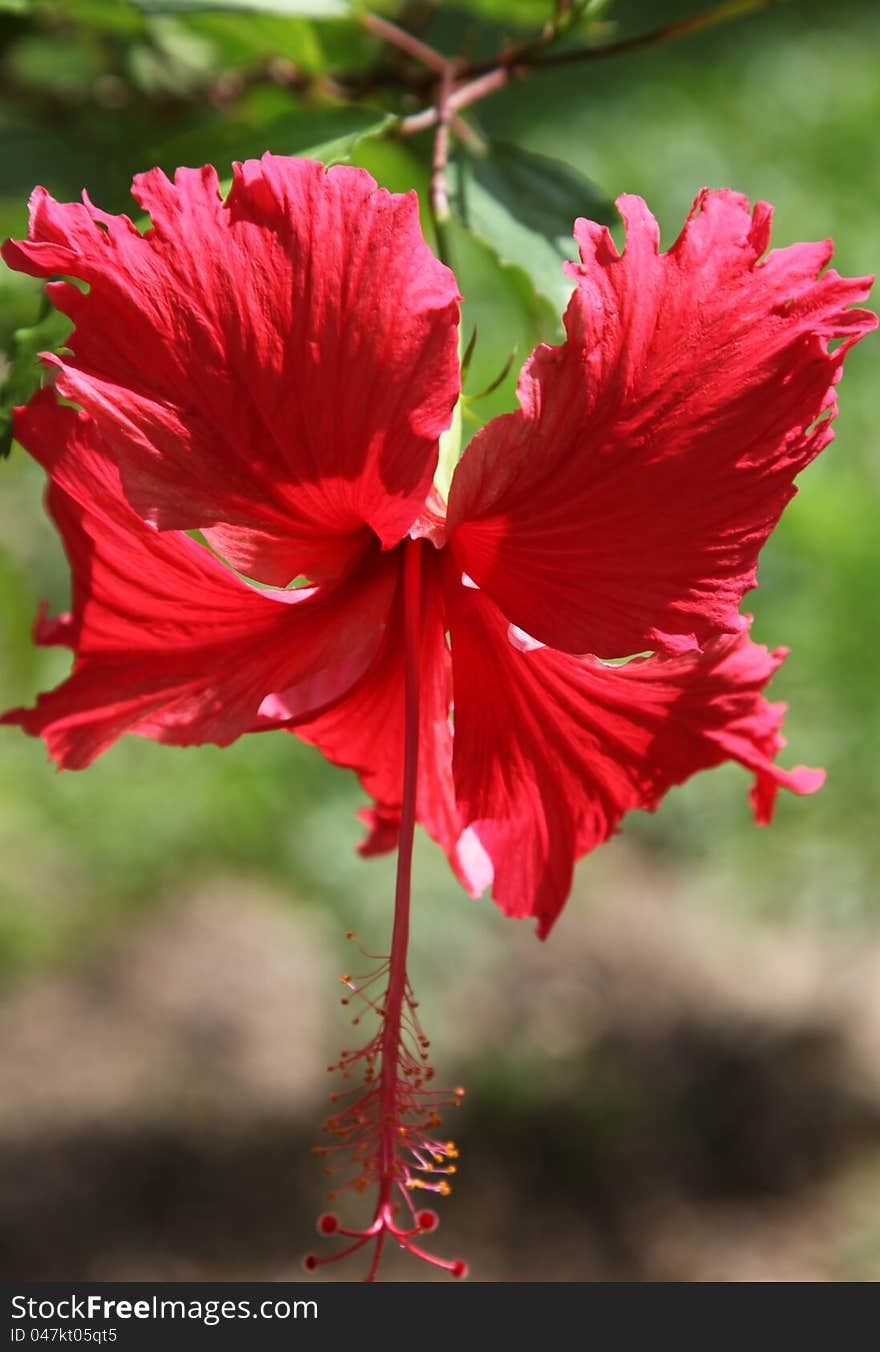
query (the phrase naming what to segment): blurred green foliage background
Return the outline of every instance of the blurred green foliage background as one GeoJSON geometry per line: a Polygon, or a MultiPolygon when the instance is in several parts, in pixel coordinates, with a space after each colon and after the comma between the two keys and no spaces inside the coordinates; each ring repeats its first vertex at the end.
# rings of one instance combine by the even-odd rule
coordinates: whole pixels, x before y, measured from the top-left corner
{"type": "MultiPolygon", "coordinates": [[[[776,204],[775,241],[835,237],[837,268],[850,275],[870,271],[878,252],[880,82],[877,77],[878,14],[870,0],[828,6],[807,0],[665,47],[533,78],[479,106],[479,125],[580,168],[611,197],[624,190],[645,195],[671,241],[699,187],[728,185],[776,204]]],[[[782,800],[774,829],[757,834],[748,820],[742,771],[724,768],[673,793],[655,820],[633,820],[626,828],[650,850],[684,856],[706,875],[706,890],[771,913],[807,908],[829,918],[858,919],[876,905],[880,858],[878,777],[880,632],[875,601],[880,564],[880,460],[875,409],[877,338],[871,338],[848,359],[835,445],[813,468],[762,558],[759,590],[749,598],[759,640],[793,649],[773,692],[792,703],[787,726],[793,758],[828,767],[828,786],[813,800],[782,800]]],[[[0,234],[23,233],[27,193],[36,182],[67,200],[86,188],[107,210],[126,210],[131,173],[152,164],[228,162],[266,148],[281,153],[320,143],[349,126],[344,108],[267,79],[240,93],[234,74],[268,59],[316,74],[370,46],[341,26],[246,13],[146,17],[121,0],[61,0],[34,6],[34,17],[2,18],[4,94],[0,100],[0,234]]],[[[317,814],[328,857],[335,859],[357,838],[349,808],[358,795],[349,778],[288,737],[252,738],[225,752],[165,750],[129,738],[86,774],[52,777],[41,748],[9,729],[2,738],[0,962],[12,965],[71,950],[70,938],[122,920],[130,906],[150,903],[184,869],[242,863],[338,899],[338,879],[328,880],[322,850],[304,850],[317,814]]],[[[3,704],[25,701],[63,674],[64,655],[33,649],[28,631],[40,597],[64,605],[67,569],[40,505],[40,474],[19,451],[4,467],[0,511],[3,704]]],[[[463,248],[464,331],[477,321],[479,334],[472,389],[499,372],[516,338],[520,360],[548,316],[531,314],[525,281],[468,239],[463,248]]],[[[389,186],[425,185],[425,169],[406,144],[365,144],[359,157],[389,186]]],[[[5,273],[0,284],[0,346],[39,312],[38,288],[30,279],[5,273]]],[[[620,3],[613,12],[624,33],[652,26],[658,6],[620,3]]],[[[479,416],[512,405],[514,372],[479,416]]],[[[463,30],[466,12],[451,6],[441,33],[463,30]]],[[[358,891],[371,886],[376,864],[358,867],[358,891]]],[[[450,886],[448,906],[470,911],[450,886]]],[[[524,20],[545,9],[520,5],[524,20]]]]}
{"type": "MultiPolygon", "coordinates": [[[[762,558],[759,590],[747,598],[757,640],[792,649],[771,693],[790,702],[788,762],[826,765],[829,783],[812,799],[782,795],[774,827],[760,832],[751,825],[745,772],[728,766],[673,792],[655,817],[636,814],[603,859],[582,863],[575,895],[551,945],[588,914],[597,890],[613,899],[618,871],[635,855],[652,876],[685,879],[689,905],[752,917],[750,922],[792,934],[804,925],[865,936],[876,933],[880,872],[880,739],[878,587],[880,576],[880,437],[876,413],[878,341],[875,334],[848,357],[835,443],[809,471],[762,558]]],[[[775,243],[834,236],[838,270],[859,275],[877,266],[880,192],[878,47],[880,16],[875,0],[795,0],[682,41],[525,79],[478,106],[470,120],[478,133],[562,160],[596,187],[583,215],[625,190],[646,197],[670,243],[701,186],[729,186],[776,204],[775,243]]],[[[10,728],[0,732],[0,972],[14,985],[50,966],[75,967],[200,876],[241,875],[281,884],[300,905],[319,909],[381,942],[391,896],[392,864],[356,858],[358,789],[353,779],[286,735],[249,737],[229,749],[177,750],[126,737],[85,774],[54,775],[41,745],[10,728]]],[[[215,162],[225,178],[229,161],[264,151],[293,154],[375,124],[392,102],[380,89],[355,110],[334,94],[334,70],[366,68],[377,58],[378,43],[350,25],[251,12],[146,13],[121,0],[0,0],[0,236],[25,232],[27,193],[38,182],[65,200],[87,191],[103,209],[125,211],[130,175],[149,166],[215,162]]],[[[41,509],[41,472],[18,447],[0,467],[0,705],[28,702],[65,674],[65,653],[32,647],[29,628],[41,597],[58,609],[67,603],[67,569],[55,536],[41,509]]],[[[479,328],[469,389],[478,390],[500,372],[515,342],[518,365],[537,340],[558,333],[558,314],[518,268],[505,266],[506,242],[460,227],[453,240],[464,300],[464,332],[479,328]]],[[[424,843],[418,854],[416,964],[433,1004],[443,970],[470,949],[490,955],[499,981],[511,928],[486,900],[474,905],[459,892],[433,848],[424,843]]],[[[550,4],[463,2],[438,6],[427,32],[445,50],[489,51],[541,23],[550,4]]],[[[351,155],[390,188],[426,187],[427,141],[362,140],[351,155]]],[[[0,353],[40,312],[39,289],[30,279],[6,273],[0,279],[0,353]]],[[[619,0],[597,19],[596,40],[635,33],[696,6],[619,0]]],[[[480,420],[514,403],[515,369],[490,398],[472,407],[480,420]]]]}

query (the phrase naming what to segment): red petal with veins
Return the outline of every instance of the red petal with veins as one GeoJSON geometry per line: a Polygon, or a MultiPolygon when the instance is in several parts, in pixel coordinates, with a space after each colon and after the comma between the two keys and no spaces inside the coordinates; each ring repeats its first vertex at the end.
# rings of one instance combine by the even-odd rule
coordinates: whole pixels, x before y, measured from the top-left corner
{"type": "Polygon", "coordinates": [[[769,241],[770,207],[724,191],[701,193],[675,245],[660,255],[657,225],[640,198],[622,197],[618,204],[627,226],[626,249],[619,257],[606,229],[581,219],[575,227],[583,262],[571,268],[578,284],[565,317],[567,340],[560,348],[538,347],[519,378],[521,411],[494,419],[472,440],[454,476],[449,505],[450,541],[458,563],[498,603],[512,622],[556,649],[613,658],[647,650],[681,650],[743,626],[738,610],[743,594],[754,585],[757,554],[794,491],[792,479],[833,438],[829,420],[837,410],[834,389],[848,347],[877,325],[873,314],[849,306],[866,295],[870,279],[845,280],[832,270],[816,277],[831,256],[831,244],[800,244],[763,255],[769,241]]]}
{"type": "Polygon", "coordinates": [[[126,494],[137,512],[162,529],[204,527],[213,544],[238,570],[268,583],[283,585],[301,574],[319,580],[339,575],[376,535],[387,548],[404,536],[422,507],[436,467],[438,435],[448,426],[458,391],[457,290],[452,273],[432,256],[420,233],[416,195],[390,195],[363,170],[268,155],[235,167],[233,188],[222,203],[214,169],[178,169],[173,184],[157,169],[135,178],[132,192],[154,226],[142,236],[126,216],[113,217],[86,204],[58,204],[41,188],[33,193],[28,241],[5,243],[2,254],[11,267],[42,277],[63,274],[89,283],[86,295],[68,281],[47,288],[55,305],[75,320],[71,355],[58,359],[58,390],[92,414],[119,459],[126,494]]]}
{"type": "Polygon", "coordinates": [[[339,696],[360,677],[380,647],[393,597],[397,569],[376,547],[353,580],[335,588],[269,592],[246,584],[185,533],[159,533],[133,512],[122,493],[117,467],[89,416],[58,404],[46,390],[16,415],[15,434],[49,472],[48,506],[62,536],[73,574],[72,614],[52,623],[42,612],[34,633],[39,642],[69,644],[76,654],[72,675],[56,690],[40,696],[34,709],[13,709],[2,718],[44,738],[51,754],[63,768],[83,768],[126,731],[181,745],[210,742],[226,745],[252,726],[261,703],[275,691],[284,690],[287,708],[301,715],[339,696]]]}
{"type": "Polygon", "coordinates": [[[713,640],[704,651],[640,659],[612,668],[592,657],[574,657],[536,644],[511,630],[497,606],[478,590],[458,588],[452,599],[452,657],[456,696],[454,774],[459,806],[494,865],[493,897],[510,916],[536,916],[540,935],[545,937],[568,896],[574,860],[609,838],[628,809],[655,807],[665,792],[697,772],[734,759],[755,774],[752,799],[757,821],[768,822],[778,786],[809,794],[823,783],[824,772],[798,767],[787,772],[772,763],[783,742],[780,732],[784,706],[767,702],[759,693],[786,656],[752,643],[745,632],[713,640]]]}
{"type": "MultiPolygon", "coordinates": [[[[293,726],[290,730],[317,747],[334,763],[356,770],[364,788],[375,804],[359,813],[369,830],[360,848],[364,855],[380,854],[397,847],[402,803],[405,707],[405,656],[402,583],[382,654],[358,685],[344,698],[320,718],[293,726]]],[[[422,634],[420,673],[420,727],[417,820],[444,850],[457,877],[472,895],[479,895],[492,879],[481,848],[464,829],[455,801],[452,781],[451,664],[446,636],[443,600],[438,580],[435,550],[423,545],[422,634]]]]}

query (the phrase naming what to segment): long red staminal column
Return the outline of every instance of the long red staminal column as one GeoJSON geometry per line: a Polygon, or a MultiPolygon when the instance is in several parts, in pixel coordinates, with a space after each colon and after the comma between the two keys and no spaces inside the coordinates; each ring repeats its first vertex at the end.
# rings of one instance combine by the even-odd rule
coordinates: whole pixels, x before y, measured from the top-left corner
{"type": "Polygon", "coordinates": [[[354,1025],[371,1012],[381,1019],[380,1027],[364,1048],[342,1051],[339,1062],[327,1069],[339,1071],[346,1080],[359,1073],[362,1082],[354,1089],[330,1096],[339,1106],[324,1126],[334,1143],[315,1148],[325,1160],[325,1173],[334,1180],[331,1201],[347,1190],[362,1193],[375,1186],[376,1198],[371,1224],[360,1230],[343,1226],[333,1212],[320,1217],[317,1228],[322,1235],[340,1234],[352,1241],[337,1253],[323,1256],[308,1255],[304,1262],[308,1271],[374,1245],[366,1282],[376,1278],[388,1237],[416,1256],[461,1278],[467,1270],[463,1261],[438,1258],[417,1245],[414,1239],[435,1229],[439,1221],[434,1210],[416,1209],[411,1196],[419,1188],[447,1196],[458,1153],[454,1142],[437,1140],[434,1134],[440,1123],[439,1108],[460,1103],[463,1090],[445,1091],[427,1087],[435,1075],[428,1062],[428,1040],[422,1030],[406,968],[410,925],[412,859],[417,799],[420,714],[421,615],[423,540],[407,540],[403,547],[405,659],[405,725],[403,792],[391,951],[373,971],[359,977],[343,974],[342,981],[351,992],[342,1003],[358,1002],[354,1025]],[[387,978],[381,997],[371,992],[387,978]]]}
{"type": "Polygon", "coordinates": [[[381,1151],[383,1179],[391,1177],[397,1146],[392,1134],[398,1072],[398,1059],[404,998],[407,984],[406,963],[409,942],[412,860],[415,828],[419,749],[421,600],[422,541],[408,541],[404,548],[404,610],[406,670],[405,737],[403,797],[397,866],[394,915],[382,1050],[382,1078],[381,1101],[385,1124],[381,1151]]]}

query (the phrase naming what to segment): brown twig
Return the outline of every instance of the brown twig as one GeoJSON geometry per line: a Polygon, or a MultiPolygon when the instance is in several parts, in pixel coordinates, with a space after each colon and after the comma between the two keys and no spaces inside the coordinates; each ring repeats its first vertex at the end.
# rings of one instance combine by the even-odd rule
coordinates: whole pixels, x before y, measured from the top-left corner
{"type": "Polygon", "coordinates": [[[450,148],[450,127],[455,114],[455,86],[462,63],[458,57],[448,58],[413,33],[384,18],[368,12],[361,16],[362,27],[397,50],[413,58],[425,67],[432,79],[439,76],[435,101],[420,122],[425,128],[436,127],[433,146],[429,192],[429,204],[437,236],[438,252],[442,260],[449,263],[450,247],[448,224],[451,216],[446,175],[450,148]]]}
{"type": "MultiPolygon", "coordinates": [[[[510,81],[522,69],[509,66],[494,68],[473,80],[461,85],[450,94],[447,101],[447,108],[450,115],[460,113],[463,109],[497,91],[510,81]]],[[[437,125],[439,120],[439,110],[437,106],[432,106],[401,120],[396,129],[398,134],[411,135],[437,125]]]]}
{"type": "MultiPolygon", "coordinates": [[[[510,46],[490,58],[472,62],[458,62],[458,78],[469,83],[478,77],[502,71],[524,74],[557,66],[584,63],[626,54],[648,47],[675,40],[780,4],[784,0],[722,0],[722,2],[698,13],[616,42],[570,48],[556,52],[547,50],[570,30],[577,16],[575,10],[566,8],[538,34],[524,42],[510,46]]],[[[425,71],[411,73],[405,80],[384,67],[356,78],[355,83],[359,92],[385,84],[395,84],[413,92],[426,92],[434,83],[439,67],[433,62],[425,71]]],[[[489,94],[507,82],[500,80],[484,91],[489,94]]],[[[449,60],[431,48],[427,49],[442,61],[449,60]]]]}
{"type": "Polygon", "coordinates": [[[450,125],[454,112],[452,102],[455,79],[455,63],[449,62],[443,72],[435,108],[436,116],[436,131],[434,139],[429,196],[430,208],[437,236],[438,253],[441,259],[449,265],[451,261],[451,252],[449,234],[450,207],[446,174],[450,147],[450,125]]]}

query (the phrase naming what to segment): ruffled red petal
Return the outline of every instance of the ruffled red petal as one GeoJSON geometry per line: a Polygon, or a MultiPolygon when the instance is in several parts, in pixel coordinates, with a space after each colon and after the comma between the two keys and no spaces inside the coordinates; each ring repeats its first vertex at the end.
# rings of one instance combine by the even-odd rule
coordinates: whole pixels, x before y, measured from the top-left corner
{"type": "Polygon", "coordinates": [[[606,229],[582,220],[575,227],[583,262],[571,268],[578,284],[566,314],[566,344],[536,349],[519,379],[521,411],[495,419],[471,442],[453,478],[449,508],[450,541],[459,565],[499,604],[511,621],[556,649],[613,658],[654,649],[680,650],[742,627],[738,604],[755,582],[757,554],[792,494],[794,476],[831,440],[836,384],[847,349],[877,324],[873,314],[849,306],[866,295],[870,279],[845,280],[832,270],[816,278],[831,256],[831,244],[800,244],[763,255],[769,241],[770,209],[729,191],[701,193],[675,245],[660,255],[658,227],[640,198],[622,197],[618,204],[627,226],[626,249],[619,257],[606,229]]]}
{"type": "MultiPolygon", "coordinates": [[[[399,833],[403,787],[405,715],[405,659],[402,579],[383,652],[358,685],[321,718],[292,725],[290,730],[317,747],[335,764],[354,769],[374,804],[359,814],[369,829],[360,849],[363,855],[374,855],[396,848],[399,833]]],[[[416,810],[417,820],[445,852],[459,881],[474,896],[481,894],[492,877],[481,850],[463,827],[452,786],[451,665],[435,552],[426,548],[423,566],[419,765],[416,810]]]]}
{"type": "Polygon", "coordinates": [[[475,588],[450,591],[455,707],[454,775],[459,807],[494,866],[493,897],[510,916],[536,916],[540,936],[547,935],[570,890],[574,860],[609,838],[627,810],[655,807],[665,792],[697,772],[734,759],[756,776],[752,796],[757,821],[768,822],[779,786],[810,794],[822,784],[824,772],[799,767],[786,772],[772,762],[784,742],[780,734],[784,705],[770,704],[759,694],[785,656],[752,643],[745,632],[711,641],[705,651],[640,659],[613,668],[592,657],[577,658],[536,644],[510,628],[495,603],[475,588]]]}
{"type": "Polygon", "coordinates": [[[387,548],[404,536],[421,508],[435,472],[438,436],[448,425],[458,392],[457,287],[450,271],[432,256],[421,235],[415,194],[390,195],[361,170],[269,155],[235,166],[233,188],[223,203],[214,169],[178,170],[172,184],[159,169],[136,177],[132,192],[154,225],[143,237],[126,216],[112,217],[89,204],[58,204],[41,188],[32,195],[29,240],[4,244],[3,255],[10,267],[41,277],[63,274],[89,283],[86,295],[69,281],[48,287],[53,303],[75,321],[70,355],[58,360],[58,389],[92,414],[119,459],[126,495],[139,514],[162,529],[205,527],[215,547],[243,573],[280,586],[302,574],[316,581],[339,575],[376,535],[387,548]]]}
{"type": "Polygon", "coordinates": [[[44,738],[52,756],[65,768],[83,768],[126,731],[181,745],[209,742],[226,745],[252,726],[262,703],[276,691],[283,691],[287,710],[301,716],[337,697],[362,675],[380,646],[393,598],[396,572],[393,562],[377,548],[351,581],[334,588],[270,592],[248,585],[185,533],[161,533],[143,522],[123,497],[117,467],[88,415],[57,404],[51,392],[43,391],[16,417],[16,435],[49,472],[48,507],[60,530],[74,576],[72,613],[52,623],[42,612],[34,636],[42,643],[67,643],[76,653],[73,674],[56,690],[40,696],[35,708],[12,710],[2,718],[44,738]]]}

